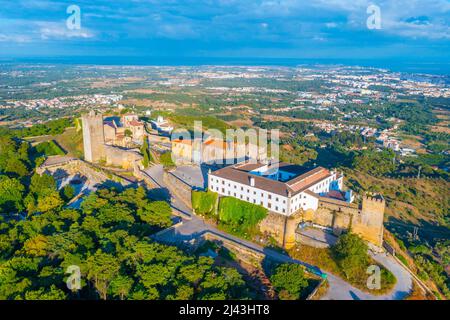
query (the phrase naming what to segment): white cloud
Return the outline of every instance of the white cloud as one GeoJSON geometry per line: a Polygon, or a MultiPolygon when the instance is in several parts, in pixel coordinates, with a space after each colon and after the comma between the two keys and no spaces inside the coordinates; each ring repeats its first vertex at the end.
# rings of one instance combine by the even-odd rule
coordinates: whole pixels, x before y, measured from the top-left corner
{"type": "Polygon", "coordinates": [[[31,40],[28,36],[24,35],[14,35],[0,34],[0,42],[9,42],[22,43],[26,43],[31,41],[31,40]]]}
{"type": "Polygon", "coordinates": [[[94,34],[89,30],[85,28],[81,28],[80,30],[69,30],[64,23],[42,22],[38,22],[39,30],[41,39],[45,40],[54,39],[61,39],[82,38],[86,39],[89,38],[93,38],[94,34]]]}

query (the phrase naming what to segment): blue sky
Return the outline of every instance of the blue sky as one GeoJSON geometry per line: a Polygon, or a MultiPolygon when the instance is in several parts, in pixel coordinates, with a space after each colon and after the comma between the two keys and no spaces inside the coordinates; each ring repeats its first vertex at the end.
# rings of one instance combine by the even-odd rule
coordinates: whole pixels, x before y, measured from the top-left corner
{"type": "Polygon", "coordinates": [[[26,0],[0,0],[0,56],[8,58],[24,56],[132,56],[180,58],[185,57],[201,57],[329,59],[373,59],[408,60],[445,63],[450,61],[450,0],[215,0],[82,0],[74,1],[26,0]],[[66,26],[68,5],[78,5],[81,10],[82,30],[69,30],[66,26]],[[369,16],[366,11],[370,4],[377,4],[381,10],[381,30],[368,30],[366,23],[369,16]]]}

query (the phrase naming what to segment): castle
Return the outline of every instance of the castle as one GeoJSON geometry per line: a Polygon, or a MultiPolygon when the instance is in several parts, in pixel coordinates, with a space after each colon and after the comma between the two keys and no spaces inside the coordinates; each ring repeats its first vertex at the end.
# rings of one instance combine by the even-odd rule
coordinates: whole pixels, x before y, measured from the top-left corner
{"type": "MultiPolygon", "coordinates": [[[[122,136],[117,137],[117,131],[111,132],[111,123],[104,121],[102,114],[96,114],[93,110],[88,114],[84,114],[82,118],[84,153],[85,160],[92,163],[105,163],[106,165],[120,167],[127,169],[133,168],[135,164],[142,160],[142,156],[138,152],[128,149],[123,148],[124,144],[116,141],[122,136]],[[105,136],[109,138],[107,140],[105,136]]],[[[139,123],[135,117],[130,118],[124,117],[125,123],[130,124],[125,127],[133,127],[132,134],[129,138],[136,141],[144,138],[143,126],[139,123]]],[[[114,121],[114,125],[118,126],[114,121]]]]}
{"type": "Polygon", "coordinates": [[[173,156],[177,164],[190,164],[194,163],[199,164],[203,163],[220,165],[240,162],[246,159],[250,159],[265,160],[267,156],[266,148],[260,147],[256,145],[248,143],[244,144],[240,144],[211,136],[206,136],[201,139],[173,139],[171,142],[173,156]]]}
{"type": "Polygon", "coordinates": [[[104,129],[105,140],[106,144],[124,147],[129,147],[135,144],[141,144],[144,136],[144,124],[138,120],[138,116],[133,114],[127,114],[123,115],[121,121],[114,118],[104,120],[103,131],[104,129]]]}
{"type": "Polygon", "coordinates": [[[383,225],[385,202],[381,196],[364,196],[360,205],[354,204],[354,197],[351,190],[344,190],[343,174],[336,171],[331,171],[321,167],[307,169],[300,166],[286,163],[267,164],[242,162],[238,164],[226,167],[209,173],[208,182],[209,190],[217,193],[221,196],[228,196],[265,207],[269,212],[268,216],[260,223],[260,230],[264,233],[271,235],[282,247],[289,248],[295,245],[300,224],[305,223],[328,230],[335,235],[339,235],[343,232],[350,230],[376,246],[381,247],[383,239],[383,225]]]}
{"type": "Polygon", "coordinates": [[[358,235],[363,239],[381,249],[383,244],[385,201],[381,195],[364,195],[360,204],[349,203],[339,200],[323,197],[319,197],[319,206],[317,210],[301,210],[290,216],[283,216],[277,213],[269,212],[268,216],[260,223],[260,228],[261,232],[271,235],[279,245],[287,249],[292,248],[299,240],[302,236],[298,227],[305,224],[313,226],[316,228],[329,230],[330,234],[338,236],[345,232],[350,231],[358,235]]]}

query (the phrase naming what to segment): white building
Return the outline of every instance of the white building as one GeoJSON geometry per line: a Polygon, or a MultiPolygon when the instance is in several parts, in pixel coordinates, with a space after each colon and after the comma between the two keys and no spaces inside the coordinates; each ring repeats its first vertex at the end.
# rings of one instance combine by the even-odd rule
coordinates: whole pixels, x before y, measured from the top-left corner
{"type": "Polygon", "coordinates": [[[278,163],[274,165],[259,163],[240,163],[209,173],[208,181],[208,189],[222,196],[228,196],[262,206],[273,212],[289,216],[301,209],[306,210],[310,209],[317,210],[320,197],[325,196],[335,197],[340,196],[344,201],[353,202],[352,192],[341,193],[343,186],[343,175],[320,167],[308,170],[300,166],[286,163],[278,163]]]}
{"type": "Polygon", "coordinates": [[[173,130],[174,129],[162,116],[158,116],[156,121],[154,120],[151,121],[153,127],[159,131],[170,134],[173,130]]]}

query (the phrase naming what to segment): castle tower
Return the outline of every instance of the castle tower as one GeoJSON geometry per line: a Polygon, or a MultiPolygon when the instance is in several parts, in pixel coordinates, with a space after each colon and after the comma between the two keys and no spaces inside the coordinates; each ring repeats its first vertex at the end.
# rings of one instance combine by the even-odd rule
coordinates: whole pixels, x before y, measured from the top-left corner
{"type": "Polygon", "coordinates": [[[100,161],[105,158],[105,143],[103,125],[103,116],[100,114],[96,114],[93,110],[89,113],[82,116],[83,137],[84,149],[84,156],[85,160],[92,163],[96,163],[100,161]]]}
{"type": "Polygon", "coordinates": [[[366,195],[362,197],[361,214],[361,219],[359,223],[354,223],[352,226],[353,231],[358,234],[360,234],[363,238],[381,248],[383,244],[383,238],[384,228],[383,223],[386,203],[384,198],[380,195],[366,195]]]}

